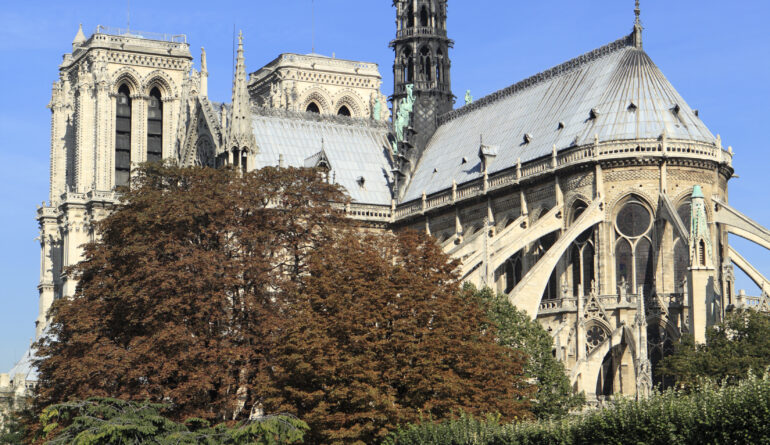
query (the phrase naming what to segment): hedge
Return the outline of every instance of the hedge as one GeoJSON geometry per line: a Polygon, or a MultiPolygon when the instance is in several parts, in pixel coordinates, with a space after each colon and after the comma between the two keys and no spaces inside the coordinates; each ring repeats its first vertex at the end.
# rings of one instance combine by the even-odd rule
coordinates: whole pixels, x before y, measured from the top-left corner
{"type": "Polygon", "coordinates": [[[720,444],[770,444],[770,374],[762,378],[752,376],[733,386],[718,387],[712,383],[703,382],[695,392],[685,393],[672,390],[656,394],[642,401],[620,399],[603,409],[576,415],[557,421],[501,424],[495,416],[479,419],[463,414],[456,419],[442,422],[427,422],[406,426],[392,433],[383,443],[388,445],[512,445],[549,444],[559,445],[586,444],[618,445],[635,444],[697,445],[720,444]]]}

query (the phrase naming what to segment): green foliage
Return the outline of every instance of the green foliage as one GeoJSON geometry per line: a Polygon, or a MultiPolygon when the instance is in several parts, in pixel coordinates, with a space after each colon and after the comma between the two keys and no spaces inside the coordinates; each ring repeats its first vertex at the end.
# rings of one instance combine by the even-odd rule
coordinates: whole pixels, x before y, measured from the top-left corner
{"type": "Polygon", "coordinates": [[[13,413],[1,416],[0,423],[2,426],[0,429],[0,445],[14,445],[23,443],[25,437],[27,433],[26,425],[23,421],[21,413],[13,413]]]}
{"type": "Polygon", "coordinates": [[[488,317],[496,329],[496,336],[499,344],[511,348],[521,350],[527,354],[528,358],[525,368],[526,377],[535,380],[538,388],[531,406],[532,412],[541,419],[565,416],[569,411],[581,408],[585,402],[584,394],[573,394],[564,365],[553,356],[553,340],[550,334],[537,322],[531,319],[526,313],[515,308],[505,296],[497,295],[489,288],[478,290],[471,284],[465,283],[463,290],[465,294],[478,299],[486,310],[488,317]]]}
{"type": "Polygon", "coordinates": [[[288,416],[268,416],[255,421],[242,422],[230,427],[221,424],[211,428],[206,420],[190,419],[184,424],[173,422],[161,414],[169,406],[158,404],[134,402],[105,398],[95,398],[85,401],[62,403],[45,408],[39,417],[47,445],[67,444],[78,445],[139,444],[158,444],[251,445],[274,445],[300,443],[308,427],[304,422],[288,416]]]}
{"type": "Polygon", "coordinates": [[[761,375],[770,364],[770,315],[756,311],[748,310],[729,313],[723,322],[707,329],[705,345],[696,345],[691,336],[684,337],[680,343],[676,345],[674,354],[664,359],[661,365],[662,372],[674,378],[678,386],[687,388],[692,387],[702,378],[714,379],[718,382],[730,383],[747,377],[751,371],[761,375]]]}
{"type": "Polygon", "coordinates": [[[647,400],[638,401],[621,399],[605,409],[556,420],[507,424],[501,424],[497,418],[476,419],[466,414],[455,420],[408,425],[392,434],[383,443],[391,445],[466,445],[605,444],[609,445],[638,444],[684,445],[689,444],[770,444],[770,377],[758,378],[751,375],[736,385],[718,387],[711,383],[701,383],[697,390],[688,394],[674,390],[655,394],[647,400]]]}

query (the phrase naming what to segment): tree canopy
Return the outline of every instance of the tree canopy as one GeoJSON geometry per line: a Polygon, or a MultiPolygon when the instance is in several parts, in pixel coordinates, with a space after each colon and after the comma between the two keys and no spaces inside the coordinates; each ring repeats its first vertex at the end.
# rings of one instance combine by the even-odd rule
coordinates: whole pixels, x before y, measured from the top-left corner
{"type": "Polygon", "coordinates": [[[661,362],[661,372],[674,378],[677,385],[691,388],[698,384],[699,379],[706,378],[725,383],[733,383],[748,376],[750,372],[761,376],[770,365],[770,314],[752,310],[737,310],[727,314],[724,321],[706,329],[706,344],[696,345],[691,335],[683,336],[682,341],[675,345],[674,353],[661,362]]]}
{"type": "Polygon", "coordinates": [[[498,344],[523,352],[528,356],[524,368],[526,376],[536,382],[537,390],[534,395],[531,410],[539,419],[561,417],[576,409],[582,407],[585,402],[584,394],[574,394],[571,387],[564,365],[553,354],[553,338],[539,323],[511,304],[505,295],[496,295],[489,287],[478,290],[467,282],[462,290],[468,299],[477,299],[485,310],[496,331],[496,337],[498,344]]]}
{"type": "Polygon", "coordinates": [[[306,443],[372,443],[400,423],[415,421],[423,414],[442,420],[463,410],[476,414],[496,411],[506,420],[530,417],[528,401],[534,388],[524,380],[524,356],[517,350],[499,345],[484,309],[461,294],[455,266],[429,236],[408,232],[396,234],[353,226],[340,210],[346,198],[340,189],[323,181],[315,170],[268,168],[245,174],[227,170],[151,165],[143,166],[116,210],[96,225],[97,240],[85,247],[85,259],[69,271],[69,277],[79,280],[75,296],[54,302],[48,335],[37,344],[40,370],[35,409],[96,396],[165,404],[172,421],[194,417],[216,422],[247,419],[264,411],[293,413],[310,426],[306,443]]]}

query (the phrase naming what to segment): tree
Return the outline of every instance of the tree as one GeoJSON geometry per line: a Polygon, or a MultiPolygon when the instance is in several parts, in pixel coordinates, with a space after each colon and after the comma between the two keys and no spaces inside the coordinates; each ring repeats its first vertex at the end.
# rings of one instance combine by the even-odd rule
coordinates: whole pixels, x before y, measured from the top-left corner
{"type": "Polygon", "coordinates": [[[307,428],[305,423],[290,416],[267,416],[231,425],[222,424],[212,427],[204,419],[191,419],[183,424],[177,423],[164,416],[164,411],[168,409],[168,405],[103,398],[93,398],[85,401],[75,401],[50,406],[44,409],[40,416],[44,435],[39,441],[45,441],[46,445],[68,444],[79,445],[137,444],[181,445],[185,444],[224,445],[276,445],[300,443],[307,428]]]}
{"type": "Polygon", "coordinates": [[[167,418],[175,422],[193,417],[216,422],[247,419],[264,411],[293,413],[312,427],[306,443],[372,443],[397,424],[429,415],[441,420],[463,410],[473,413],[498,412],[507,420],[529,417],[528,400],[533,389],[524,379],[522,353],[498,345],[483,309],[460,296],[456,266],[429,237],[409,232],[397,235],[354,227],[340,210],[347,199],[338,187],[325,183],[315,170],[268,168],[247,174],[202,168],[185,169],[167,165],[146,165],[139,172],[116,211],[97,225],[97,241],[85,246],[85,259],[68,273],[80,281],[74,297],[55,301],[48,336],[39,342],[37,410],[98,396],[168,405],[167,418]]]}
{"type": "Polygon", "coordinates": [[[553,356],[553,338],[537,321],[533,320],[524,312],[514,307],[504,295],[497,295],[489,287],[479,290],[467,283],[462,290],[468,299],[476,299],[484,309],[496,331],[497,344],[525,352],[528,357],[524,368],[527,378],[534,379],[537,389],[531,407],[533,413],[540,419],[564,416],[572,410],[581,408],[585,402],[584,394],[574,394],[563,364],[553,356]]]}
{"type": "Polygon", "coordinates": [[[745,378],[751,373],[761,376],[770,365],[770,314],[752,310],[737,310],[727,314],[724,321],[706,329],[706,343],[702,345],[695,344],[691,335],[683,336],[682,341],[675,345],[674,353],[661,362],[661,370],[664,375],[673,377],[679,386],[691,388],[697,385],[699,379],[708,378],[724,383],[732,383],[745,378]]]}
{"type": "Polygon", "coordinates": [[[22,443],[28,432],[26,427],[25,418],[29,416],[29,412],[25,410],[22,412],[12,412],[5,414],[0,414],[0,445],[14,445],[22,443]]]}
{"type": "Polygon", "coordinates": [[[494,327],[483,332],[481,327],[489,324],[484,312],[476,302],[461,295],[455,270],[457,262],[451,262],[430,237],[409,231],[395,235],[349,232],[325,250],[316,252],[310,260],[310,273],[287,314],[294,321],[275,356],[277,386],[282,390],[270,406],[271,410],[294,412],[311,426],[308,443],[376,443],[399,424],[416,421],[423,415],[438,419],[453,417],[463,411],[479,414],[493,411],[508,420],[530,418],[527,400],[533,388],[524,381],[523,356],[519,351],[496,344],[494,327]]]}
{"type": "Polygon", "coordinates": [[[140,169],[129,190],[123,192],[121,206],[96,226],[98,240],[85,246],[85,259],[68,272],[79,281],[75,296],[54,302],[48,335],[37,344],[39,377],[36,402],[38,411],[48,405],[92,397],[113,397],[136,401],[147,400],[173,404],[175,418],[190,416],[221,420],[247,417],[256,397],[248,388],[261,387],[268,391],[269,354],[285,323],[282,296],[304,272],[308,255],[346,225],[345,216],[330,203],[345,203],[341,190],[322,181],[314,170],[266,168],[243,176],[234,171],[203,168],[181,168],[169,165],[148,165],[140,169]]]}

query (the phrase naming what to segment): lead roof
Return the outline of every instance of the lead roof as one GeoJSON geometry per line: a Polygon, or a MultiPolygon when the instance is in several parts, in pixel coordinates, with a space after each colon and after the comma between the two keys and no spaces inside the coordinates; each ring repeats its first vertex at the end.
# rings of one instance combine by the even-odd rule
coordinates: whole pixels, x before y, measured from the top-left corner
{"type": "Polygon", "coordinates": [[[489,175],[513,167],[519,159],[524,163],[551,154],[555,144],[557,151],[594,142],[594,134],[602,142],[657,138],[665,131],[669,138],[715,143],[713,135],[641,48],[636,48],[631,35],[504,89],[441,117],[438,129],[430,140],[414,173],[404,197],[403,202],[419,199],[424,192],[428,195],[450,188],[454,179],[459,184],[480,178],[482,174],[478,155],[480,137],[485,145],[499,145],[499,153],[488,167],[489,175]]]}
{"type": "Polygon", "coordinates": [[[323,116],[312,113],[301,113],[255,107],[252,112],[253,132],[257,143],[256,168],[279,165],[280,156],[285,167],[304,167],[319,160],[322,152],[330,167],[330,177],[346,190],[353,202],[390,206],[392,194],[390,174],[392,167],[388,137],[391,128],[386,124],[370,120],[333,116],[323,116]]]}

